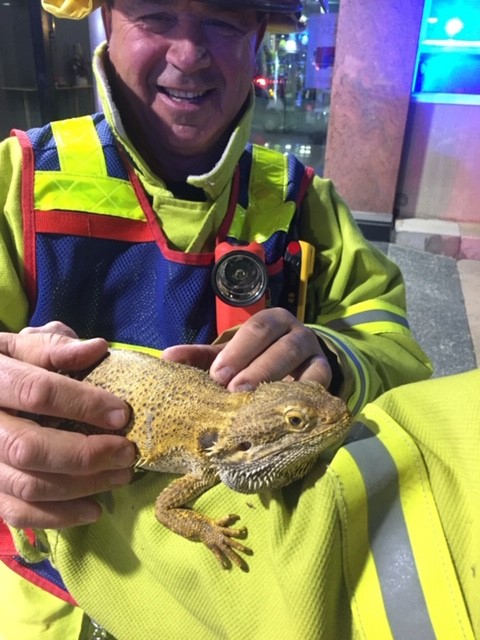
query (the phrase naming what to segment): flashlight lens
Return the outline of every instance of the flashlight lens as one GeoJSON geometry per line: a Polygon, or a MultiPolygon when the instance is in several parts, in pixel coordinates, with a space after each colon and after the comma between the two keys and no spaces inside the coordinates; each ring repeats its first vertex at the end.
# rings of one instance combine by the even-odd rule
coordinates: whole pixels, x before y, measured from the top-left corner
{"type": "Polygon", "coordinates": [[[261,298],[265,292],[268,282],[268,278],[265,266],[261,259],[254,254],[238,250],[225,255],[216,263],[213,275],[213,283],[216,294],[226,303],[235,306],[247,306],[253,304],[261,298]]]}

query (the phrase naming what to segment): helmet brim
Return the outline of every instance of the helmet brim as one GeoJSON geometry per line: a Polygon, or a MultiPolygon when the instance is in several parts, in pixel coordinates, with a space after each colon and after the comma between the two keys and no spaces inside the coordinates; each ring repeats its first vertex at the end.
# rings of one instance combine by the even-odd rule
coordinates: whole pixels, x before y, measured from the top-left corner
{"type": "MultiPolygon", "coordinates": [[[[258,10],[268,14],[268,30],[276,32],[291,31],[297,30],[302,7],[302,3],[297,0],[243,0],[241,8],[258,10]]],[[[93,11],[101,6],[104,0],[40,0],[44,10],[58,18],[79,19],[85,18],[93,11]]],[[[233,0],[199,0],[223,8],[231,8],[233,0]]]]}
{"type": "MultiPolygon", "coordinates": [[[[253,9],[267,13],[274,14],[295,14],[302,11],[302,2],[299,0],[241,0],[236,5],[235,9],[253,9]]],[[[226,9],[232,9],[232,0],[199,0],[202,2],[206,2],[209,4],[226,9]]]]}

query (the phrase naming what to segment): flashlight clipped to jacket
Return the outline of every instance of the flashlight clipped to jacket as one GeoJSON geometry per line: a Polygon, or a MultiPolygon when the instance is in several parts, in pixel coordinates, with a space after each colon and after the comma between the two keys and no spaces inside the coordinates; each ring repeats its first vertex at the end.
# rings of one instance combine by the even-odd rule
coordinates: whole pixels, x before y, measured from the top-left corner
{"type": "MultiPolygon", "coordinates": [[[[247,245],[233,245],[227,242],[223,242],[217,245],[215,252],[215,263],[212,275],[212,284],[216,297],[217,335],[230,328],[241,324],[250,317],[267,306],[269,277],[265,261],[264,247],[256,241],[247,245]]],[[[281,305],[291,311],[300,321],[304,321],[308,278],[313,274],[314,258],[314,247],[305,241],[291,241],[288,246],[284,259],[284,288],[281,305]]]]}

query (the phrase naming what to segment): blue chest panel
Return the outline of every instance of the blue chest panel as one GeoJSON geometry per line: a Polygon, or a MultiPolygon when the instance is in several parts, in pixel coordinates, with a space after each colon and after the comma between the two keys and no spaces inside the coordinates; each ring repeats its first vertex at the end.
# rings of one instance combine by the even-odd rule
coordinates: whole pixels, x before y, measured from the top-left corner
{"type": "Polygon", "coordinates": [[[142,243],[70,237],[43,233],[37,237],[38,291],[37,305],[31,319],[32,326],[39,326],[53,319],[60,320],[70,326],[83,338],[101,336],[110,341],[139,344],[161,349],[174,344],[187,343],[209,343],[215,336],[214,294],[210,284],[210,267],[179,264],[165,259],[154,242],[142,243]]]}

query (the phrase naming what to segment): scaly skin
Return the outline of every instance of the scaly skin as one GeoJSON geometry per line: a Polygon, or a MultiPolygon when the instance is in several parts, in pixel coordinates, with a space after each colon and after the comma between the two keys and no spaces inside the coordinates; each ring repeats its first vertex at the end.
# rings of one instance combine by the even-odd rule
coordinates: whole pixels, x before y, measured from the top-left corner
{"type": "MultiPolygon", "coordinates": [[[[158,520],[173,531],[189,539],[202,541],[225,567],[232,562],[245,569],[246,564],[238,552],[249,553],[249,549],[235,539],[246,536],[246,529],[230,528],[239,517],[231,514],[215,520],[190,509],[181,508],[221,481],[234,490],[245,493],[255,493],[265,489],[282,487],[305,475],[324,450],[340,442],[349,430],[351,417],[343,401],[329,394],[320,383],[283,381],[261,384],[255,391],[231,393],[213,381],[206,372],[186,365],[168,362],[139,352],[124,350],[111,350],[110,355],[85,377],[85,381],[104,388],[123,398],[133,408],[127,436],[137,446],[139,455],[136,467],[155,471],[182,474],[160,493],[156,501],[155,514],[158,520]]],[[[56,426],[93,433],[89,426],[60,421],[56,426]]]]}

